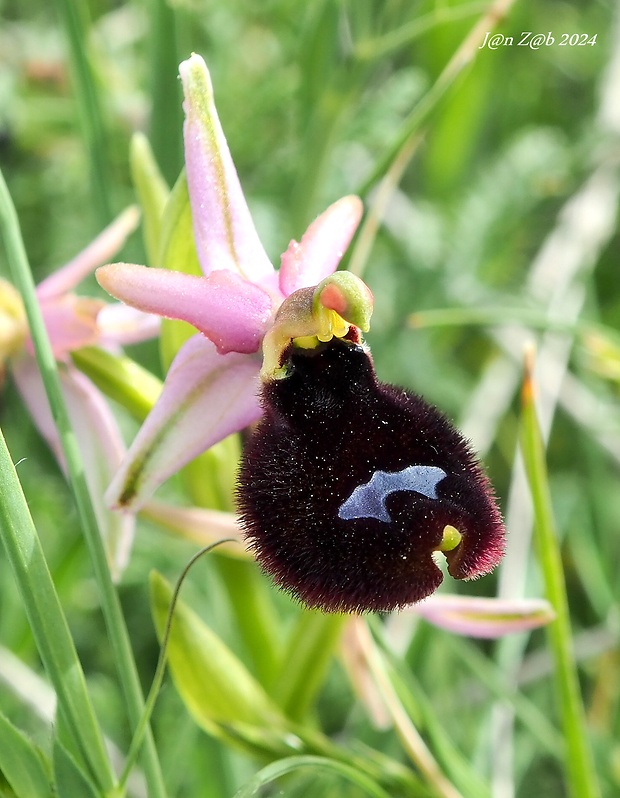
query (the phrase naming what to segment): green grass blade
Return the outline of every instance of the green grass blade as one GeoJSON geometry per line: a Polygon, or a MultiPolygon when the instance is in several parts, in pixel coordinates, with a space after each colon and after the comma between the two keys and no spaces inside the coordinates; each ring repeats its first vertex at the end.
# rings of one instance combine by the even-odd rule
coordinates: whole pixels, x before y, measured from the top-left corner
{"type": "Polygon", "coordinates": [[[299,756],[288,758],[272,763],[264,768],[246,785],[235,794],[234,798],[253,798],[261,793],[261,789],[284,775],[303,769],[309,768],[315,771],[327,771],[341,776],[346,780],[362,789],[366,794],[375,798],[390,798],[389,794],[384,791],[378,784],[355,768],[338,761],[316,756],[299,756]]]}
{"type": "Polygon", "coordinates": [[[49,798],[51,791],[50,777],[46,770],[44,759],[42,754],[29,739],[0,712],[0,771],[8,781],[12,789],[18,798],[49,798]]]}
{"type": "Polygon", "coordinates": [[[3,488],[0,494],[0,532],[6,554],[21,594],[24,607],[42,662],[56,691],[59,703],[63,708],[73,741],[82,755],[84,764],[102,789],[107,790],[112,787],[114,778],[105,750],[101,733],[87,691],[83,673],[24,495],[3,436],[0,431],[0,482],[3,488]]]}
{"type": "Polygon", "coordinates": [[[560,550],[554,520],[547,474],[544,445],[536,413],[532,372],[533,358],[528,355],[522,397],[521,446],[534,508],[536,544],[547,597],[556,612],[556,619],[547,626],[555,669],[555,684],[565,738],[565,764],[570,794],[575,798],[598,798],[600,792],[587,735],[586,723],[575,662],[569,610],[560,550]]]}
{"type": "MultiPolygon", "coordinates": [[[[124,693],[131,725],[137,724],[143,712],[144,700],[127,630],[117,593],[113,584],[92,502],[90,498],[76,438],[70,425],[61,389],[57,368],[39,306],[15,210],[3,177],[0,171],[0,226],[14,283],[22,295],[39,368],[44,382],[52,414],[62,442],[70,480],[99,591],[103,612],[116,666],[124,693]]],[[[143,765],[149,785],[151,798],[163,798],[166,794],[158,758],[150,730],[145,739],[143,765]]]]}
{"type": "Polygon", "coordinates": [[[98,90],[85,47],[88,37],[87,26],[84,18],[86,5],[72,0],[56,0],[56,8],[64,26],[70,53],[71,69],[77,100],[82,134],[87,150],[90,163],[91,179],[99,217],[104,225],[111,220],[112,210],[110,181],[112,172],[109,164],[107,138],[98,90]]]}
{"type": "Polygon", "coordinates": [[[332,659],[335,646],[340,638],[343,626],[349,616],[337,614],[329,615],[314,610],[305,610],[301,614],[289,639],[286,652],[282,660],[282,669],[277,682],[277,699],[289,718],[296,721],[303,720],[323,682],[327,668],[332,659]]]}
{"type": "MultiPolygon", "coordinates": [[[[96,787],[91,782],[70,753],[62,744],[56,735],[53,746],[54,776],[56,791],[59,797],[80,796],[80,798],[98,798],[96,787]]],[[[116,798],[116,791],[110,793],[110,798],[116,798]]]]}
{"type": "Polygon", "coordinates": [[[388,173],[399,160],[402,151],[406,151],[411,142],[434,113],[446,94],[454,85],[457,79],[474,60],[478,53],[479,46],[485,38],[486,32],[492,30],[495,26],[509,11],[515,0],[497,0],[488,6],[463,41],[434,83],[411,111],[396,133],[390,146],[380,157],[371,173],[356,193],[365,196],[375,184],[388,173]]]}
{"type": "Polygon", "coordinates": [[[391,718],[404,750],[435,794],[444,798],[463,798],[462,794],[447,777],[409,715],[398,694],[387,661],[372,637],[366,620],[360,617],[351,621],[351,632],[356,638],[359,651],[391,718]]]}
{"type": "Polygon", "coordinates": [[[178,64],[186,54],[180,57],[177,50],[176,21],[176,5],[163,0],[150,0],[147,4],[149,12],[151,39],[150,43],[151,113],[149,128],[149,135],[156,161],[159,165],[165,178],[170,182],[175,180],[183,164],[182,118],[181,106],[182,98],[181,84],[178,79],[178,64]]]}

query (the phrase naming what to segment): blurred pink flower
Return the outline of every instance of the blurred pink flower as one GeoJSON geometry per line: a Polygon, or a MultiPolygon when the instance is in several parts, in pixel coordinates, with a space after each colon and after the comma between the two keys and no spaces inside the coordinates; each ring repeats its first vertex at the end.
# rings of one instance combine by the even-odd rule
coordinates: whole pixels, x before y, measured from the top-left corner
{"type": "Polygon", "coordinates": [[[189,322],[199,331],[179,351],[167,375],[162,395],[136,437],[122,466],[111,485],[107,497],[113,506],[137,510],[162,482],[203,451],[233,432],[239,431],[259,418],[262,412],[257,397],[261,357],[258,352],[283,300],[298,289],[314,286],[335,271],[359,223],[363,209],[358,197],[347,196],[332,205],[310,225],[300,242],[291,241],[276,272],[259,240],[216,112],[209,73],[201,56],[194,55],[179,66],[185,97],[185,159],[195,241],[203,277],[168,270],[122,263],[99,268],[96,278],[111,295],[143,311],[189,322]]]}
{"type": "MultiPolygon", "coordinates": [[[[107,404],[95,386],[71,363],[70,352],[91,345],[115,346],[142,340],[157,334],[160,320],[121,305],[108,305],[100,300],[76,296],[72,291],[78,283],[121,248],[128,235],[136,228],[139,218],[138,209],[131,207],[124,212],[74,259],[41,282],[37,288],[37,295],[54,354],[59,363],[60,380],[71,423],[75,431],[84,465],[89,489],[113,574],[117,578],[126,563],[133,538],[134,521],[131,517],[123,518],[107,509],[102,499],[105,488],[122,460],[125,450],[116,422],[107,404]]],[[[5,336],[0,335],[0,362],[6,359],[17,388],[36,425],[64,470],[65,463],[59,437],[53,420],[27,328],[20,297],[10,284],[0,280],[0,328],[5,329],[5,336]]]]}

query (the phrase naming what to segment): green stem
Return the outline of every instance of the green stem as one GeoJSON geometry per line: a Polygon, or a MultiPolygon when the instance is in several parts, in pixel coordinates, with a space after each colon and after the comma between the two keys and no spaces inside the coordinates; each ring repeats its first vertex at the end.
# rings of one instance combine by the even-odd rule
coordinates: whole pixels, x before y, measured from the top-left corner
{"type": "Polygon", "coordinates": [[[536,414],[532,376],[532,356],[527,359],[522,401],[521,446],[534,507],[535,533],[538,555],[546,590],[546,596],[556,612],[556,619],[547,626],[555,668],[555,682],[558,703],[562,718],[565,741],[565,760],[570,793],[575,798],[599,798],[600,791],[589,745],[584,711],[575,663],[569,609],[561,556],[554,520],[546,466],[544,445],[536,414]]]}
{"type": "Polygon", "coordinates": [[[143,714],[136,728],[119,782],[120,791],[123,792],[126,784],[145,736],[152,713],[161,688],[166,666],[167,651],[173,616],[181,588],[190,570],[197,560],[223,543],[234,541],[233,537],[218,541],[203,548],[193,555],[181,573],[174,588],[169,607],[161,643],[159,656],[151,687],[145,703],[143,714]]]}
{"type": "MultiPolygon", "coordinates": [[[[88,490],[77,442],[69,420],[61,389],[57,368],[43,320],[25,250],[16,213],[3,177],[0,171],[0,223],[14,282],[23,298],[39,368],[45,387],[53,418],[63,446],[70,481],[99,591],[104,616],[117,669],[124,693],[131,725],[137,724],[143,712],[144,701],[128,634],[119,599],[113,584],[95,514],[88,490]]],[[[166,792],[153,739],[149,729],[145,739],[143,764],[151,798],[164,798],[166,792]]]]}

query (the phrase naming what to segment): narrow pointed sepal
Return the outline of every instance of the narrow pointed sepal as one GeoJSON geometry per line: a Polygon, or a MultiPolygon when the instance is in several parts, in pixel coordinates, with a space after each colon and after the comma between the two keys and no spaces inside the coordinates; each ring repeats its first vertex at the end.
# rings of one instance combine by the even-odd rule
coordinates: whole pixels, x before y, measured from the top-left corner
{"type": "Polygon", "coordinates": [[[214,104],[212,83],[205,62],[199,55],[194,54],[181,64],[179,70],[184,90],[186,119],[184,127],[185,157],[197,252],[203,271],[208,276],[213,270],[228,269],[248,280],[259,283],[272,278],[274,271],[257,234],[214,104]]]}
{"type": "Polygon", "coordinates": [[[544,625],[555,619],[555,613],[549,602],[543,599],[505,599],[442,594],[437,594],[416,605],[415,612],[430,623],[449,632],[476,638],[495,639],[509,634],[530,630],[544,625]]]}

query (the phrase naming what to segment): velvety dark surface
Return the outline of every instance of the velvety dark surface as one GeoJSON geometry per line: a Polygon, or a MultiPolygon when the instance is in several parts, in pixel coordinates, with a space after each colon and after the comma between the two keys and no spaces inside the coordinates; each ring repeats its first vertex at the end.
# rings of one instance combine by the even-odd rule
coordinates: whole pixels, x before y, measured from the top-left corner
{"type": "Polygon", "coordinates": [[[447,555],[449,572],[455,579],[472,578],[488,572],[499,562],[504,546],[504,528],[488,482],[465,439],[441,413],[415,394],[377,381],[369,352],[363,346],[335,339],[317,350],[289,350],[290,375],[263,387],[265,415],[248,444],[240,473],[238,501],[242,522],[260,564],[280,586],[310,606],[329,611],[390,610],[423,599],[439,586],[443,576],[433,558],[447,523],[459,529],[463,541],[447,555]],[[338,511],[357,487],[369,482],[377,471],[399,472],[411,465],[436,466],[448,474],[436,484],[436,500],[413,490],[395,490],[384,498],[390,522],[373,517],[342,519],[338,511]]]}

